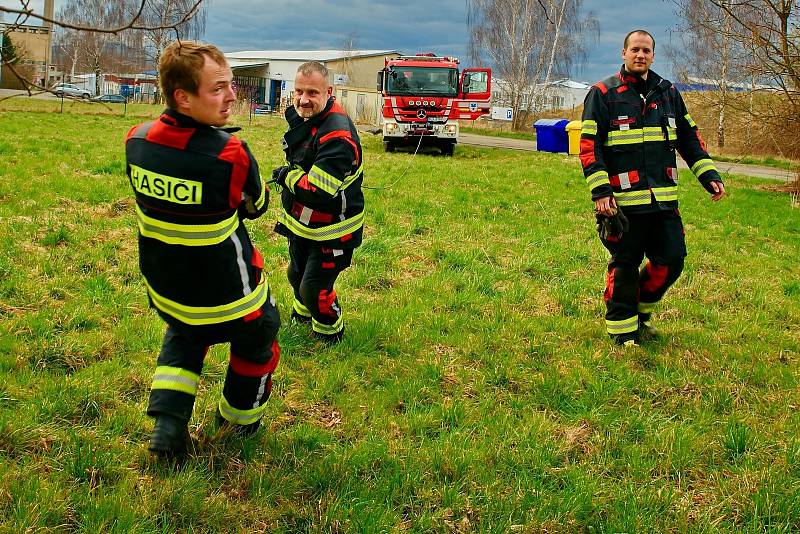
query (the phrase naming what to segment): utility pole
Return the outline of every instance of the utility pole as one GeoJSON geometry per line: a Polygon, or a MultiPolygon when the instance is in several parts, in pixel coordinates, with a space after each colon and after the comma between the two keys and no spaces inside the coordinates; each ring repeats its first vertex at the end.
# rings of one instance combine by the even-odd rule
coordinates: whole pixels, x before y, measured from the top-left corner
{"type": "MultiPolygon", "coordinates": [[[[45,90],[49,88],[49,72],[52,50],[52,40],[53,26],[51,22],[46,21],[42,24],[47,30],[47,42],[45,54],[45,66],[43,84],[45,90]]],[[[54,16],[54,0],[45,0],[44,13],[45,17],[52,20],[54,16]]]]}

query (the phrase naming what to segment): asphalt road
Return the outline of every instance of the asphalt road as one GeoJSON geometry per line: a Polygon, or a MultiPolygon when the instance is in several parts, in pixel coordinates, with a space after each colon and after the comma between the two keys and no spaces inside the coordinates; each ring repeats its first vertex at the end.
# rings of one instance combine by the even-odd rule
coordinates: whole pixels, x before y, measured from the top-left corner
{"type": "MultiPolygon", "coordinates": [[[[27,91],[19,90],[4,89],[0,89],[0,99],[9,97],[18,96],[21,98],[27,97],[28,93],[27,91]]],[[[32,97],[39,99],[46,99],[55,100],[59,98],[54,95],[49,93],[41,93],[41,91],[32,91],[32,97]]]]}
{"type": "MultiPolygon", "coordinates": [[[[790,171],[776,168],[728,162],[714,162],[721,175],[733,174],[787,181],[793,178],[795,174],[790,171]]],[[[511,139],[489,136],[461,133],[459,139],[460,144],[494,148],[503,148],[526,151],[535,151],[535,140],[529,140],[511,139]]],[[[682,159],[678,158],[679,168],[688,168],[682,159]]],[[[580,165],[576,156],[575,164],[580,165]]]]}

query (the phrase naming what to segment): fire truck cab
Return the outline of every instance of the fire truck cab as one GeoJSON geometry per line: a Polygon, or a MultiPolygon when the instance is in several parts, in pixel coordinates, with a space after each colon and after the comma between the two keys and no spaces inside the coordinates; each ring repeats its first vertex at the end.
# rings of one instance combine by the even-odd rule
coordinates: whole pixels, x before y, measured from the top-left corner
{"type": "Polygon", "coordinates": [[[473,120],[490,113],[491,77],[491,68],[471,68],[459,71],[457,58],[436,56],[431,53],[385,59],[385,67],[378,72],[377,87],[383,96],[382,113],[382,129],[384,148],[388,153],[400,146],[415,146],[419,144],[438,147],[444,155],[452,155],[459,136],[459,120],[473,120]]]}

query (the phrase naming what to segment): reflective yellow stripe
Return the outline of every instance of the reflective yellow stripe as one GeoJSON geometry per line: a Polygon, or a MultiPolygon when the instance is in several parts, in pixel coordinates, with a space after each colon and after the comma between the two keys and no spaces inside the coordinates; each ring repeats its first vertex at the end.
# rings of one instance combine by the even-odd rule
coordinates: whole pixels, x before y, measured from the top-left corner
{"type": "Polygon", "coordinates": [[[195,396],[197,392],[200,376],[197,374],[182,368],[167,366],[158,366],[155,371],[151,389],[157,389],[177,391],[189,394],[195,396]]]}
{"type": "Polygon", "coordinates": [[[312,319],[312,331],[322,334],[329,335],[335,334],[343,330],[344,325],[343,322],[343,317],[340,315],[339,319],[333,325],[329,325],[318,322],[316,319],[312,319]]]}
{"type": "Polygon", "coordinates": [[[691,117],[690,114],[686,113],[685,118],[687,121],[690,127],[694,128],[695,126],[696,128],[696,124],[691,117]]]}
{"type": "Polygon", "coordinates": [[[717,170],[712,160],[710,159],[700,159],[692,165],[691,169],[696,177],[700,177],[704,173],[710,170],[717,170]]]}
{"type": "Polygon", "coordinates": [[[652,303],[640,302],[638,304],[638,312],[641,313],[652,313],[656,305],[656,303],[652,303]]]}
{"type": "Polygon", "coordinates": [[[311,313],[305,305],[296,298],[295,298],[293,302],[293,310],[298,314],[305,317],[311,317],[311,313]]]}
{"type": "Polygon", "coordinates": [[[592,135],[596,135],[598,128],[596,121],[590,120],[584,120],[582,123],[582,127],[581,134],[592,135]]]}
{"type": "Polygon", "coordinates": [[[607,330],[608,334],[625,334],[634,332],[638,330],[638,315],[627,319],[614,321],[610,320],[606,320],[607,330]]]}
{"type": "Polygon", "coordinates": [[[294,194],[296,185],[305,173],[301,168],[296,168],[289,171],[286,177],[285,182],[290,191],[294,194]]]}
{"type": "Polygon", "coordinates": [[[346,189],[362,175],[363,171],[363,162],[362,165],[356,170],[354,174],[345,178],[344,183],[343,189],[346,189]]]}
{"type": "Polygon", "coordinates": [[[609,131],[607,139],[604,144],[606,146],[613,146],[642,143],[644,140],[644,132],[640,129],[632,129],[630,130],[617,130],[609,131]]]}
{"type": "Polygon", "coordinates": [[[323,190],[331,195],[335,195],[343,185],[343,182],[334,176],[315,165],[310,170],[308,174],[309,183],[323,190]]]}
{"type": "Polygon", "coordinates": [[[344,181],[340,180],[334,176],[315,165],[311,169],[308,174],[309,183],[325,191],[333,196],[341,189],[345,189],[356,180],[360,177],[363,171],[363,163],[353,175],[346,177],[344,181]]]}
{"type": "Polygon", "coordinates": [[[137,222],[141,235],[161,241],[168,244],[191,246],[206,246],[220,243],[229,237],[239,226],[239,219],[236,211],[228,218],[217,223],[209,224],[181,224],[165,222],[145,215],[137,204],[136,209],[137,222]]]}
{"type": "Polygon", "coordinates": [[[643,138],[645,142],[650,142],[663,141],[665,136],[661,127],[645,127],[642,129],[643,133],[643,138]]]}
{"type": "Polygon", "coordinates": [[[341,237],[357,230],[363,226],[364,216],[364,211],[350,218],[340,222],[318,228],[309,228],[289,215],[282,211],[279,215],[278,222],[286,226],[293,234],[315,241],[324,241],[341,237]]]}
{"type": "Polygon", "coordinates": [[[226,420],[238,425],[247,425],[255,423],[262,418],[267,407],[267,404],[263,404],[255,408],[246,410],[242,410],[232,407],[223,395],[219,402],[219,410],[221,414],[226,420]]]}
{"type": "Polygon", "coordinates": [[[266,277],[262,277],[262,281],[258,285],[253,292],[235,301],[225,305],[196,307],[184,305],[164,297],[156,293],[146,280],[145,281],[149,294],[156,308],[169,315],[189,325],[198,325],[215,324],[240,318],[261,308],[267,300],[268,292],[268,285],[266,281],[266,277]]]}
{"type": "Polygon", "coordinates": [[[608,175],[606,171],[598,171],[586,177],[586,182],[590,189],[590,190],[601,185],[608,184],[610,185],[608,175]]]}
{"type": "Polygon", "coordinates": [[[617,204],[621,206],[625,206],[646,205],[651,203],[651,194],[649,190],[645,190],[643,191],[621,192],[615,192],[614,194],[617,204]]]}
{"type": "Polygon", "coordinates": [[[261,192],[258,198],[254,204],[256,209],[260,209],[263,207],[266,197],[266,193],[267,187],[262,178],[259,175],[259,179],[261,183],[261,192]]]}
{"type": "MultiPolygon", "coordinates": [[[[657,142],[664,141],[664,133],[661,127],[645,127],[642,129],[618,130],[608,131],[608,137],[604,144],[606,146],[614,146],[636,144],[647,142],[657,142]]],[[[677,140],[677,129],[668,127],[667,134],[670,140],[677,140]]]]}
{"type": "Polygon", "coordinates": [[[678,197],[677,192],[677,186],[669,186],[665,187],[655,187],[651,189],[657,201],[662,202],[677,201],[678,197]]]}

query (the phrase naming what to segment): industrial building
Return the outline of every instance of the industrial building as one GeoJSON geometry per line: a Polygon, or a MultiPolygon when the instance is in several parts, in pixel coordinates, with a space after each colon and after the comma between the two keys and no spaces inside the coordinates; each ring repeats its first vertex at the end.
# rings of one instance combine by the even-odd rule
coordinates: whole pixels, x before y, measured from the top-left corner
{"type": "MultiPolygon", "coordinates": [[[[51,71],[52,24],[46,22],[41,25],[9,24],[0,22],[0,35],[7,35],[11,42],[18,57],[18,63],[14,64],[14,69],[29,81],[50,85],[54,82],[51,71]]],[[[3,65],[0,69],[0,88],[19,89],[26,89],[27,85],[24,80],[20,80],[7,66],[3,65]]],[[[45,17],[52,19],[54,15],[54,0],[44,0],[44,13],[45,17]]]]}
{"type": "Polygon", "coordinates": [[[320,61],[330,70],[329,81],[334,87],[334,93],[338,101],[356,122],[378,123],[381,110],[380,92],[376,88],[377,72],[384,68],[384,57],[399,57],[399,52],[391,50],[368,50],[346,51],[341,50],[287,51],[264,50],[232,52],[224,54],[232,68],[239,93],[252,102],[266,105],[271,110],[280,111],[290,104],[295,74],[299,65],[308,61],[320,61]]]}

